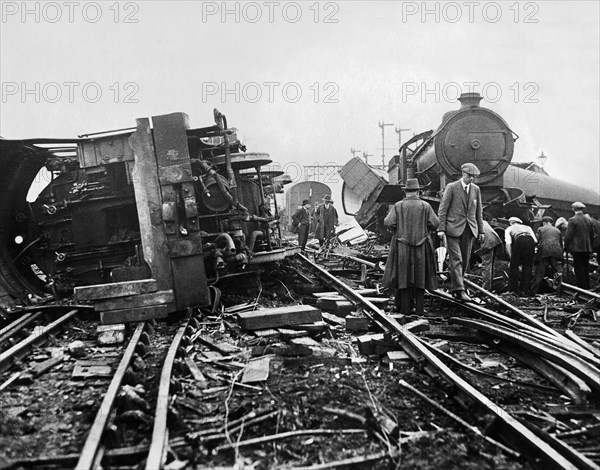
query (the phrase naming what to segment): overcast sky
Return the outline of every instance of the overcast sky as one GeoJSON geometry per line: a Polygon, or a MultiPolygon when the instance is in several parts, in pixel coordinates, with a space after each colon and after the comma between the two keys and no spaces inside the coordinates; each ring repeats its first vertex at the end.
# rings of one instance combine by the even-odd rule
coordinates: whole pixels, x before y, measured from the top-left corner
{"type": "Polygon", "coordinates": [[[411,129],[404,136],[438,127],[444,112],[458,108],[455,99],[458,91],[477,91],[485,95],[482,104],[500,114],[520,139],[516,142],[514,161],[531,161],[543,151],[548,157],[546,168],[551,175],[600,191],[599,3],[595,1],[477,2],[394,2],[390,1],[288,2],[74,2],[3,2],[0,37],[2,100],[0,111],[0,134],[5,138],[60,137],[134,126],[136,118],[180,111],[188,113],[193,128],[212,124],[212,108],[219,108],[251,151],[267,152],[295,178],[304,179],[299,167],[315,163],[346,163],[353,148],[373,154],[372,161],[381,162],[381,135],[378,121],[395,124],[386,128],[386,162],[399,146],[394,126],[411,129]]]}

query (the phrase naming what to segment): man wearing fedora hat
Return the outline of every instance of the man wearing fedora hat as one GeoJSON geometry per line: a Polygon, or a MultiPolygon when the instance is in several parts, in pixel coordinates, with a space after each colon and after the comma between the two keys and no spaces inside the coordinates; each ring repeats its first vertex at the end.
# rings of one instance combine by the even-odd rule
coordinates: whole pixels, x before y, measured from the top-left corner
{"type": "Polygon", "coordinates": [[[310,200],[306,199],[302,201],[302,206],[293,214],[292,219],[292,223],[294,227],[297,227],[298,239],[298,243],[302,251],[306,250],[305,249],[308,238],[310,223],[310,209],[311,205],[310,200]]]}
{"type": "Polygon", "coordinates": [[[409,314],[413,303],[417,314],[422,314],[424,310],[424,295],[425,289],[437,289],[437,282],[433,247],[429,234],[429,229],[435,230],[438,226],[439,221],[432,208],[427,202],[420,199],[418,193],[420,187],[417,179],[408,179],[404,189],[406,197],[394,205],[384,220],[385,225],[394,230],[383,278],[383,286],[396,290],[396,307],[399,312],[405,314],[409,314]]]}
{"type": "Polygon", "coordinates": [[[449,258],[449,272],[451,280],[451,291],[454,297],[463,301],[471,300],[465,292],[464,281],[464,273],[469,266],[471,251],[474,238],[478,238],[481,244],[485,238],[484,233],[481,194],[480,188],[473,181],[480,173],[479,169],[472,163],[466,163],[461,166],[462,176],[459,180],[446,185],[438,210],[439,222],[438,235],[446,245],[449,258]]]}
{"type": "Polygon", "coordinates": [[[572,203],[572,209],[575,215],[569,219],[565,236],[565,250],[571,253],[573,257],[573,266],[575,273],[577,287],[584,289],[590,289],[589,276],[589,262],[591,253],[593,249],[594,229],[591,219],[584,214],[585,205],[579,201],[572,203]]]}
{"type": "Polygon", "coordinates": [[[321,247],[331,239],[335,234],[335,228],[338,224],[338,215],[330,195],[326,195],[323,199],[323,203],[319,205],[315,211],[316,226],[315,231],[315,238],[317,238],[321,247]]]}

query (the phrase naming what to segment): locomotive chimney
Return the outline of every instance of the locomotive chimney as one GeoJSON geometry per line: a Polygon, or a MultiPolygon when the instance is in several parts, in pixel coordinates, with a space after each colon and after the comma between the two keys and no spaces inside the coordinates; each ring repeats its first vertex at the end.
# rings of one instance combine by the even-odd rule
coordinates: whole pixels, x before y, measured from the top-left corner
{"type": "Polygon", "coordinates": [[[481,95],[476,92],[466,92],[462,93],[458,99],[461,103],[461,109],[468,108],[479,107],[479,103],[482,99],[481,95]]]}

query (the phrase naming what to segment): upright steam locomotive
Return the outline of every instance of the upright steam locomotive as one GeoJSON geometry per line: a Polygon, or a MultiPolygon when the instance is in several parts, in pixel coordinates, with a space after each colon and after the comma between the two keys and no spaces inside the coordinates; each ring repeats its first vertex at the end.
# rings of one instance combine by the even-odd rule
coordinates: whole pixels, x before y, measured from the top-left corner
{"type": "Polygon", "coordinates": [[[395,202],[403,196],[400,187],[408,178],[417,178],[424,189],[422,197],[427,200],[436,208],[446,184],[460,178],[462,164],[469,162],[475,163],[481,172],[475,181],[481,188],[485,214],[490,219],[502,220],[514,215],[526,220],[538,220],[544,215],[571,217],[570,204],[577,200],[585,204],[592,215],[600,215],[600,194],[548,176],[542,168],[534,164],[512,163],[515,142],[518,137],[498,114],[479,105],[482,98],[478,93],[463,93],[459,99],[461,108],[444,114],[441,125],[435,131],[431,130],[414,136],[400,147],[398,154],[389,161],[387,176],[377,169],[368,167],[361,159],[353,158],[339,171],[344,180],[343,201],[347,213],[355,216],[362,226],[373,226],[385,215],[388,205],[395,202]],[[348,206],[354,206],[354,210],[348,210],[348,206]]]}
{"type": "Polygon", "coordinates": [[[208,284],[213,280],[256,268],[259,264],[282,259],[294,251],[282,246],[275,199],[270,196],[279,173],[262,171],[262,167],[272,162],[266,153],[247,153],[234,128],[228,128],[226,117],[215,110],[215,125],[190,130],[186,114],[181,113],[138,119],[136,128],[81,136],[77,139],[0,140],[0,305],[26,297],[28,293],[40,294],[49,290],[59,296],[76,286],[150,278],[168,277],[174,286],[178,307],[206,304],[209,300],[208,284]],[[49,180],[34,201],[26,200],[30,187],[39,185],[42,174],[49,180]]]}

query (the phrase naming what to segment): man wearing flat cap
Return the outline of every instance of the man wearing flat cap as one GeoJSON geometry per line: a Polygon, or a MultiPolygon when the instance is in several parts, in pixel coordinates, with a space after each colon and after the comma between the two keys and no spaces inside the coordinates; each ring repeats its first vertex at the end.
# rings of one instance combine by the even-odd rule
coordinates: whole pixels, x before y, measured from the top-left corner
{"type": "Polygon", "coordinates": [[[561,231],[553,225],[554,220],[548,216],[542,217],[542,225],[536,232],[538,243],[538,248],[535,257],[535,269],[532,287],[532,294],[538,293],[544,277],[549,266],[551,266],[554,276],[560,276],[562,272],[562,262],[563,244],[561,231]]]}
{"type": "Polygon", "coordinates": [[[417,315],[424,313],[424,297],[425,289],[437,289],[437,283],[433,246],[428,230],[435,230],[438,226],[439,221],[432,208],[427,202],[420,199],[418,193],[420,187],[417,179],[408,179],[404,189],[406,197],[393,206],[384,221],[385,225],[394,230],[383,278],[383,285],[388,288],[395,289],[396,297],[396,310],[403,314],[409,314],[413,306],[417,315]]]}
{"type": "Polygon", "coordinates": [[[335,236],[335,228],[338,224],[338,215],[330,195],[326,195],[323,200],[323,203],[319,205],[315,211],[316,226],[315,231],[315,236],[319,241],[320,246],[323,247],[329,240],[335,236]]]}
{"type": "Polygon", "coordinates": [[[298,238],[298,243],[302,251],[306,250],[305,249],[308,238],[310,223],[310,209],[311,205],[310,200],[306,199],[302,201],[302,206],[293,214],[292,219],[292,226],[297,228],[298,238]]]}
{"type": "Polygon", "coordinates": [[[438,211],[439,221],[438,235],[447,246],[449,258],[449,272],[451,280],[451,292],[455,298],[465,301],[471,300],[465,292],[464,281],[464,273],[469,265],[472,246],[474,238],[478,238],[481,244],[485,240],[483,223],[481,194],[480,189],[473,181],[480,173],[479,169],[472,163],[466,163],[461,166],[462,176],[458,181],[450,183],[445,187],[438,211]]]}
{"type": "Polygon", "coordinates": [[[531,227],[525,224],[517,217],[509,217],[510,226],[505,231],[505,244],[507,252],[510,258],[509,273],[509,281],[508,290],[518,295],[522,294],[531,295],[531,280],[537,239],[531,227]],[[519,276],[519,269],[521,269],[521,276],[519,276]]]}
{"type": "Polygon", "coordinates": [[[577,287],[584,289],[590,289],[589,276],[589,261],[592,250],[594,237],[594,228],[590,218],[584,214],[585,205],[580,202],[575,202],[571,205],[575,215],[569,219],[565,236],[565,250],[572,254],[577,287]]]}

